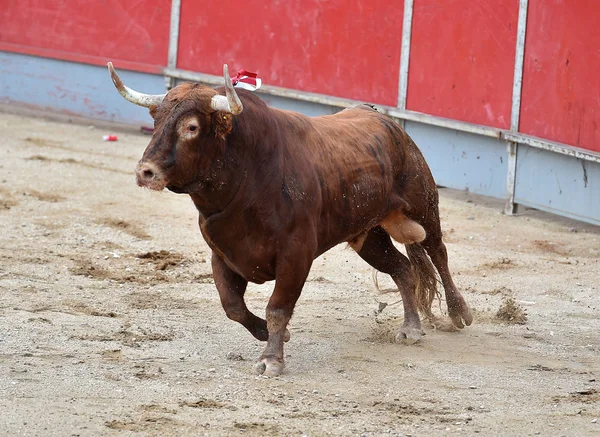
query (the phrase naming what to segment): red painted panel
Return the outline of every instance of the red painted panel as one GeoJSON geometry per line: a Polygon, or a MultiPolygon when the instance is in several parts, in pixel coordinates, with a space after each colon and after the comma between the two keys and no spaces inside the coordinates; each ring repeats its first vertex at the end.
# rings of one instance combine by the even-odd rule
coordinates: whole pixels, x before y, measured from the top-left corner
{"type": "Polygon", "coordinates": [[[218,75],[222,74],[222,63],[228,63],[232,73],[242,68],[258,72],[266,84],[396,106],[402,29],[403,3],[386,0],[275,0],[271,1],[257,0],[224,0],[217,2],[200,2],[193,0],[182,0],[182,9],[178,68],[218,75]]]}
{"type": "Polygon", "coordinates": [[[415,0],[414,4],[407,102],[408,109],[438,116],[506,129],[510,127],[511,104],[518,15],[518,0],[415,0]]]}
{"type": "Polygon", "coordinates": [[[600,33],[598,20],[600,8],[599,0],[530,0],[529,5],[522,96],[520,131],[539,137],[600,152],[600,33]]]}
{"type": "Polygon", "coordinates": [[[146,0],[142,2],[133,2],[126,0],[65,0],[58,2],[54,0],[5,0],[0,13],[0,47],[4,50],[96,64],[105,64],[109,59],[136,70],[147,71],[154,71],[167,64],[171,1],[167,0],[146,0]]]}

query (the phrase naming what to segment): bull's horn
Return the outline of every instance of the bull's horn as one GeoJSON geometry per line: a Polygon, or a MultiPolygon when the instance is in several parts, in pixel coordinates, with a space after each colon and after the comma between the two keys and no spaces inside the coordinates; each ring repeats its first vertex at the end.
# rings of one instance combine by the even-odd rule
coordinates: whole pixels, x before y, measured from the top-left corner
{"type": "Polygon", "coordinates": [[[108,62],[107,66],[114,84],[119,93],[127,100],[137,105],[149,108],[152,106],[160,104],[166,95],[167,94],[155,95],[142,94],[126,86],[119,77],[113,67],[112,62],[108,62]]]}
{"type": "Polygon", "coordinates": [[[227,63],[226,65],[225,63],[223,69],[226,92],[226,96],[218,95],[213,96],[211,103],[211,107],[215,110],[228,112],[234,115],[240,114],[243,110],[243,106],[234,88],[229,75],[227,63]]]}

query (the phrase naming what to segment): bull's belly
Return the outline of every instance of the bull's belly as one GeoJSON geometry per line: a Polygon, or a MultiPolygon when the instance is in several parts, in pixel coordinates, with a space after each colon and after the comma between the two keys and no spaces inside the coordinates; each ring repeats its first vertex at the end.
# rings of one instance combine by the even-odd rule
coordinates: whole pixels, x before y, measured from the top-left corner
{"type": "Polygon", "coordinates": [[[321,215],[318,226],[319,254],[340,243],[346,242],[363,233],[377,226],[393,209],[398,208],[397,196],[392,193],[392,181],[373,178],[366,178],[358,183],[337,188],[324,194],[324,199],[321,209],[321,215]]]}
{"type": "Polygon", "coordinates": [[[366,209],[359,214],[353,213],[346,211],[340,214],[329,214],[320,221],[318,233],[319,237],[318,242],[318,252],[315,257],[320,255],[338,244],[350,241],[359,235],[366,233],[371,229],[379,225],[386,215],[389,214],[389,209],[380,205],[374,206],[370,209],[366,209]]]}

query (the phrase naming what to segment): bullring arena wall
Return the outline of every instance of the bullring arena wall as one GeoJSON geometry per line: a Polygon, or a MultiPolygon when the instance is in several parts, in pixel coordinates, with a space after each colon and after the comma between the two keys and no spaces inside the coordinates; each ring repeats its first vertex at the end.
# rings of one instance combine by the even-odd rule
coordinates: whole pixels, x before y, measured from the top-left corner
{"type": "Polygon", "coordinates": [[[410,0],[394,2],[379,0],[293,0],[289,1],[227,0],[206,3],[192,0],[146,0],[138,3],[126,0],[8,0],[0,13],[0,100],[5,103],[130,124],[152,125],[147,111],[124,101],[114,89],[105,66],[111,59],[126,83],[145,93],[162,93],[182,79],[220,85],[223,62],[234,72],[242,68],[257,72],[262,79],[261,97],[269,104],[313,115],[329,114],[359,102],[370,102],[402,123],[424,153],[438,184],[507,200],[505,212],[511,214],[524,205],[600,225],[600,32],[598,26],[600,3],[596,0],[410,0]]]}

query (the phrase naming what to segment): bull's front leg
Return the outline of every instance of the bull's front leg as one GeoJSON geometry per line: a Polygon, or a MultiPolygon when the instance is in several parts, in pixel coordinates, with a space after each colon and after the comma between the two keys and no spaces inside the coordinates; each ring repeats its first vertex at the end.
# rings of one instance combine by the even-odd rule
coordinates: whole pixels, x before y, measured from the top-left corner
{"type": "Polygon", "coordinates": [[[255,367],[256,373],[271,376],[280,375],[284,369],[284,356],[283,347],[286,340],[287,325],[293,313],[294,308],[309,273],[312,262],[312,256],[308,255],[303,257],[295,253],[278,259],[275,288],[266,309],[266,314],[268,334],[268,341],[265,349],[255,367]]]}
{"type": "Polygon", "coordinates": [[[212,254],[212,265],[214,281],[219,294],[222,305],[228,318],[238,322],[244,326],[256,339],[263,341],[267,341],[268,337],[267,322],[263,319],[250,312],[245,303],[244,296],[247,287],[248,281],[229,268],[219,255],[214,252],[212,254]]]}

